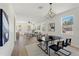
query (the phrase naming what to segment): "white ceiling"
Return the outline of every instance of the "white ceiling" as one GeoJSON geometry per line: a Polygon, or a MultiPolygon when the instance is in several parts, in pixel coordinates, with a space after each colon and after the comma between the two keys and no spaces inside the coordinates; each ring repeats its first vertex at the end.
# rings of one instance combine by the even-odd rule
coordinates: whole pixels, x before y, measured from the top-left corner
{"type": "MultiPolygon", "coordinates": [[[[22,22],[31,21],[35,23],[40,23],[46,21],[46,18],[42,16],[46,16],[48,12],[49,8],[49,3],[14,3],[16,4],[12,4],[15,12],[16,14],[17,20],[16,18],[17,22],[22,22]]],[[[72,4],[74,3],[54,3],[52,8],[53,8],[56,14],[58,14],[64,12],[73,8],[79,7],[79,4],[77,3],[72,4]]]]}
{"type": "MultiPolygon", "coordinates": [[[[33,16],[37,17],[46,15],[49,9],[49,4],[47,3],[16,3],[12,5],[14,6],[13,7],[15,11],[15,12],[17,15],[28,16],[33,17],[33,16]]],[[[72,4],[74,3],[54,3],[53,6],[53,8],[56,14],[63,12],[68,10],[79,6],[79,4],[77,3],[72,4]]]]}

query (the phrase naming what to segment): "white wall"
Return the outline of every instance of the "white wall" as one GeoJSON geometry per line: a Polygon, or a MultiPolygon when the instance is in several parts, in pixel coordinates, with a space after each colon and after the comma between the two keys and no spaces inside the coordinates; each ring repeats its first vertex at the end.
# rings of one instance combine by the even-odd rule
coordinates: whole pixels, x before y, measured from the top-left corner
{"type": "Polygon", "coordinates": [[[62,35],[61,32],[61,17],[64,16],[73,15],[74,17],[73,32],[73,35],[72,36],[68,35],[64,35],[62,36],[68,37],[72,37],[72,44],[77,47],[79,47],[79,25],[78,27],[79,23],[79,8],[75,8],[73,9],[72,9],[57,15],[55,18],[55,22],[56,24],[55,25],[56,29],[55,33],[58,34],[62,35]]]}
{"type": "Polygon", "coordinates": [[[9,40],[8,41],[4,46],[0,47],[0,55],[4,55],[2,56],[6,55],[4,56],[11,55],[14,45],[14,13],[11,5],[9,4],[0,4],[0,8],[4,10],[8,15],[9,19],[9,40]]]}

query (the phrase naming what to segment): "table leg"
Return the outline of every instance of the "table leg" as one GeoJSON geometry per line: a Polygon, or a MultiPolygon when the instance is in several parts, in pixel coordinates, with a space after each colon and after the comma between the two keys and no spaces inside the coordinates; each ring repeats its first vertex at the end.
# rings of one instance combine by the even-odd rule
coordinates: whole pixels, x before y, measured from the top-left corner
{"type": "Polygon", "coordinates": [[[46,51],[48,54],[48,42],[46,40],[46,51]]]}

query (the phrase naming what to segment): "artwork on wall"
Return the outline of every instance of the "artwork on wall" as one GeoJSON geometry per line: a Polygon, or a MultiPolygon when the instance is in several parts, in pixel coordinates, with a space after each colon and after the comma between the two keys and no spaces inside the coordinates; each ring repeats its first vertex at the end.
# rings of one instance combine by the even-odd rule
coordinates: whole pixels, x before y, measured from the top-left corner
{"type": "Polygon", "coordinates": [[[49,31],[55,31],[55,23],[49,23],[49,31]]]}
{"type": "Polygon", "coordinates": [[[62,33],[67,34],[68,34],[72,35],[73,33],[72,29],[74,17],[72,16],[63,16],[62,19],[62,33]]]}
{"type": "Polygon", "coordinates": [[[0,9],[0,46],[3,46],[9,39],[9,25],[8,16],[4,11],[3,9],[0,9]]]}

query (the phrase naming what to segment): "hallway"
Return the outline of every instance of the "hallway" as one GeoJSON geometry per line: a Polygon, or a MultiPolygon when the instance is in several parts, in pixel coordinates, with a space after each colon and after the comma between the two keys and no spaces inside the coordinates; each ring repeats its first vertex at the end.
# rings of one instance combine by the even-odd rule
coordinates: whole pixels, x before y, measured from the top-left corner
{"type": "Polygon", "coordinates": [[[19,41],[18,38],[15,43],[14,48],[12,54],[12,56],[28,56],[28,53],[26,49],[25,48],[26,45],[29,45],[37,42],[35,37],[33,37],[30,39],[25,38],[25,36],[24,35],[20,35],[19,41]]]}

